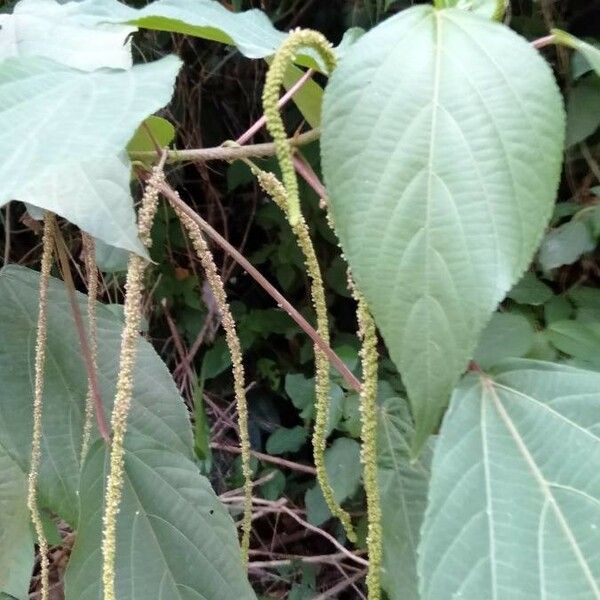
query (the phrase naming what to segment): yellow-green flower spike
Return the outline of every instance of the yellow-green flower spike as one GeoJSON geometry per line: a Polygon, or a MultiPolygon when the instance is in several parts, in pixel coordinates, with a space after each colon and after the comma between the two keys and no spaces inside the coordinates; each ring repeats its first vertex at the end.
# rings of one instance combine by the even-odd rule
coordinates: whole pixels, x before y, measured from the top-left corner
{"type": "MultiPolygon", "coordinates": [[[[117,516],[121,500],[124,474],[124,449],[123,445],[127,427],[127,421],[133,390],[133,373],[135,364],[138,334],[140,329],[142,313],[143,277],[147,260],[135,254],[130,254],[128,265],[124,310],[125,320],[121,340],[120,363],[113,409],[111,418],[112,436],[110,456],[110,468],[105,495],[105,506],[103,518],[103,534],[102,551],[103,557],[102,578],[104,594],[104,600],[116,600],[115,591],[115,567],[117,523],[117,516]]],[[[165,179],[161,168],[155,166],[153,173],[146,186],[138,216],[138,235],[147,248],[151,243],[150,234],[159,199],[158,187],[165,179]]]]}
{"type": "MultiPolygon", "coordinates": [[[[87,279],[88,297],[87,305],[88,313],[88,334],[90,346],[90,351],[93,369],[97,372],[97,359],[98,347],[97,332],[96,305],[99,281],[95,257],[95,244],[94,240],[90,235],[83,233],[82,238],[84,261],[87,279]]],[[[88,375],[88,390],[86,398],[84,423],[80,456],[80,463],[83,464],[89,448],[94,414],[94,408],[92,386],[93,385],[88,375]]]]}
{"type": "MultiPolygon", "coordinates": [[[[295,222],[291,222],[289,195],[280,181],[271,173],[260,170],[254,165],[250,166],[262,188],[287,215],[298,244],[304,256],[305,264],[311,283],[310,289],[312,301],[317,317],[317,332],[329,344],[329,327],[324,286],[321,271],[307,225],[300,211],[295,222]]],[[[317,478],[327,505],[331,513],[341,521],[350,540],[356,542],[356,537],[350,516],[337,502],[327,474],[324,458],[326,446],[326,432],[329,412],[330,380],[329,360],[323,351],[315,346],[315,422],[313,433],[313,451],[317,478]]]]}
{"type": "Polygon", "coordinates": [[[293,61],[298,51],[303,48],[310,48],[317,52],[323,61],[328,72],[332,72],[336,64],[336,58],[330,42],[320,33],[312,30],[297,29],[291,32],[278,50],[274,57],[267,74],[263,94],[263,107],[267,128],[274,141],[278,161],[281,168],[283,183],[287,193],[288,203],[288,219],[293,227],[300,219],[300,205],[297,178],[293,164],[293,152],[287,137],[284,124],[279,111],[278,105],[280,91],[286,70],[293,61]]]}
{"type": "Polygon", "coordinates": [[[234,383],[234,391],[237,405],[239,434],[240,438],[244,495],[244,507],[242,525],[242,536],[241,547],[243,564],[247,567],[252,521],[252,487],[251,450],[248,426],[248,411],[245,387],[245,376],[242,358],[241,344],[237,334],[236,327],[227,299],[222,279],[219,275],[213,257],[200,229],[196,223],[174,205],[172,205],[178,217],[187,231],[198,258],[201,263],[214,298],[221,315],[221,320],[232,361],[232,368],[234,383]]]}
{"type": "Polygon", "coordinates": [[[349,276],[349,287],[357,304],[358,333],[362,343],[360,353],[363,375],[363,381],[360,406],[362,425],[361,429],[362,447],[361,458],[363,465],[363,478],[367,501],[367,514],[368,524],[367,545],[369,560],[367,579],[368,596],[369,600],[379,600],[381,596],[380,575],[382,560],[382,538],[381,511],[377,463],[377,398],[378,360],[376,327],[366,301],[349,276]]]}
{"type": "Polygon", "coordinates": [[[49,561],[48,552],[49,548],[43,527],[37,496],[37,485],[39,470],[41,462],[41,448],[44,382],[47,334],[47,323],[48,291],[54,244],[55,218],[52,213],[46,212],[44,216],[43,241],[43,247],[39,285],[39,309],[37,323],[34,369],[35,373],[34,386],[33,419],[33,429],[28,487],[27,503],[38,541],[41,572],[41,600],[49,600],[49,561]]]}

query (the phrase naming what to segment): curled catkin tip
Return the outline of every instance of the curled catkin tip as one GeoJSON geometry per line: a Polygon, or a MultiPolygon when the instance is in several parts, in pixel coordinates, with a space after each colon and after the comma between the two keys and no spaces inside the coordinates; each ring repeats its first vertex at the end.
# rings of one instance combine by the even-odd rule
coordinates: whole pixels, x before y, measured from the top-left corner
{"type": "Polygon", "coordinates": [[[187,231],[197,256],[201,263],[214,298],[221,315],[221,320],[232,361],[232,368],[234,383],[234,390],[237,407],[239,431],[241,450],[244,497],[244,507],[242,523],[242,539],[241,543],[242,559],[245,566],[248,562],[252,517],[252,485],[251,450],[248,426],[248,409],[245,387],[245,376],[242,358],[241,344],[237,334],[236,327],[227,299],[222,279],[219,275],[213,257],[198,225],[176,206],[172,204],[174,210],[187,231]]]}
{"type": "Polygon", "coordinates": [[[39,285],[39,306],[35,353],[35,368],[33,414],[33,430],[31,450],[30,469],[28,479],[28,490],[27,503],[38,540],[41,572],[41,600],[49,600],[49,571],[48,542],[45,535],[38,503],[37,488],[38,475],[41,462],[41,451],[44,379],[47,337],[47,322],[48,292],[54,242],[55,218],[52,213],[46,212],[44,216],[43,247],[39,285]]]}
{"type": "Polygon", "coordinates": [[[293,152],[285,131],[285,127],[279,111],[278,104],[280,91],[287,68],[293,61],[298,51],[303,48],[310,48],[318,53],[329,74],[335,69],[336,59],[331,44],[321,33],[306,29],[298,29],[291,32],[276,53],[268,71],[263,92],[263,107],[267,128],[274,141],[277,157],[282,173],[283,184],[287,192],[289,219],[291,225],[296,224],[300,217],[300,206],[297,180],[293,163],[293,152]]]}
{"type": "MultiPolygon", "coordinates": [[[[145,259],[132,253],[129,258],[124,309],[125,321],[121,339],[120,359],[114,404],[111,419],[112,439],[110,455],[110,467],[105,494],[105,506],[103,518],[103,533],[102,552],[103,556],[102,577],[104,593],[104,600],[115,600],[116,521],[122,494],[124,471],[124,440],[127,428],[127,421],[133,390],[133,373],[135,365],[138,333],[140,328],[142,312],[143,278],[146,265],[145,259]]],[[[147,248],[151,245],[151,230],[159,199],[158,187],[164,180],[162,169],[155,167],[151,176],[147,183],[138,215],[138,236],[147,248]]]]}

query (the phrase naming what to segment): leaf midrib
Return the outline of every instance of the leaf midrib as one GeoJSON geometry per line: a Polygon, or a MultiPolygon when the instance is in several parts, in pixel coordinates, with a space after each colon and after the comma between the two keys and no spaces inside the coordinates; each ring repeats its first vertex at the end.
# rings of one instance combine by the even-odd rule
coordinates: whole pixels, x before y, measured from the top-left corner
{"type": "MultiPolygon", "coordinates": [[[[513,439],[518,450],[525,461],[538,485],[544,499],[544,504],[548,504],[552,509],[565,536],[596,599],[600,600],[600,588],[596,582],[589,566],[565,517],[552,492],[550,485],[539,468],[507,411],[502,403],[496,390],[496,383],[485,379],[481,384],[484,397],[481,402],[485,402],[485,392],[489,393],[496,411],[513,439]]],[[[512,393],[519,392],[505,386],[498,386],[507,391],[512,393]]]]}

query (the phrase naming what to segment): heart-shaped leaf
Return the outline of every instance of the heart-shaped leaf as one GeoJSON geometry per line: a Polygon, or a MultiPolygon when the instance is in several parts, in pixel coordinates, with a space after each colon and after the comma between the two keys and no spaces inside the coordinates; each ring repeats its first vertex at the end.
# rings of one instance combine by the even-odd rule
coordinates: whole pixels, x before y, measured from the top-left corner
{"type": "MultiPolygon", "coordinates": [[[[48,336],[43,419],[43,458],[40,474],[40,491],[43,502],[72,525],[77,524],[80,456],[87,378],[81,357],[80,345],[63,283],[52,277],[49,290],[48,336]]],[[[23,267],[9,266],[0,271],[0,379],[0,443],[24,472],[28,472],[31,446],[35,337],[35,324],[37,319],[39,274],[23,267]]],[[[140,338],[134,382],[133,404],[129,419],[129,431],[133,437],[151,439],[192,459],[192,435],[185,407],[165,366],[149,343],[140,338]]],[[[101,396],[108,416],[112,410],[123,321],[105,306],[98,304],[97,320],[99,332],[98,369],[101,396]]],[[[86,314],[86,297],[78,293],[81,313],[86,314]]]]}
{"type": "Polygon", "coordinates": [[[548,65],[526,41],[502,25],[461,10],[415,6],[380,24],[351,46],[326,88],[323,112],[322,161],[334,222],[345,254],[360,289],[364,292],[392,357],[404,377],[416,422],[415,448],[419,448],[437,424],[452,389],[470,359],[481,331],[497,305],[527,267],[550,217],[559,178],[564,134],[564,112],[560,94],[548,65]]]}
{"type": "MultiPolygon", "coordinates": [[[[193,439],[187,411],[166,368],[149,343],[140,338],[137,353],[132,404],[126,438],[126,483],[124,500],[119,513],[117,555],[117,586],[119,600],[204,598],[208,600],[254,600],[243,569],[234,524],[193,462],[193,439]]],[[[104,480],[106,469],[103,443],[98,442],[84,465],[80,482],[80,451],[87,378],[65,288],[61,281],[51,278],[49,291],[48,336],[44,391],[42,461],[39,478],[39,495],[44,505],[77,528],[77,540],[67,572],[67,599],[101,598],[101,548],[104,480]]],[[[0,400],[0,444],[24,472],[28,470],[32,431],[33,372],[39,274],[23,267],[8,266],[0,274],[0,400]]],[[[98,376],[106,414],[110,414],[117,378],[122,320],[105,306],[98,305],[98,376]]],[[[87,297],[77,294],[80,309],[85,314],[87,297]]]]}
{"type": "Polygon", "coordinates": [[[593,600],[600,598],[600,430],[598,415],[600,400],[600,374],[551,363],[519,360],[506,364],[496,377],[468,375],[455,391],[435,447],[428,504],[419,551],[419,568],[422,600],[535,600],[555,598],[593,600]]]}

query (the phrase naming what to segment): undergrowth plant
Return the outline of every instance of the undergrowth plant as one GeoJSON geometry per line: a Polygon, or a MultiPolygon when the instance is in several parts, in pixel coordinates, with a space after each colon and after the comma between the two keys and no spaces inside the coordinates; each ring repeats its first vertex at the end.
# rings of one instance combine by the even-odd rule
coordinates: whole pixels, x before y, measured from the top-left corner
{"type": "MultiPolygon", "coordinates": [[[[556,201],[567,137],[600,185],[600,170],[580,125],[566,119],[561,89],[541,50],[555,45],[574,49],[585,86],[598,86],[600,53],[597,47],[556,28],[531,42],[510,29],[511,9],[506,2],[441,0],[399,10],[367,31],[349,30],[337,48],[313,29],[279,32],[262,11],[231,12],[215,0],[157,0],[140,9],[112,0],[21,0],[0,21],[0,203],[24,201],[30,226],[42,231],[40,271],[6,263],[0,274],[0,501],[0,594],[22,600],[32,592],[47,600],[62,576],[51,561],[51,547],[63,546],[65,599],[252,599],[265,588],[259,575],[265,570],[322,561],[354,566],[352,575],[318,594],[312,583],[292,587],[289,598],[359,597],[362,577],[369,600],[600,599],[600,318],[597,289],[573,284],[562,295],[552,273],[594,251],[600,231],[596,199],[581,209],[556,201]],[[213,320],[222,326],[231,371],[239,448],[225,448],[240,455],[240,488],[217,496],[211,484],[211,453],[201,398],[209,369],[206,358],[197,377],[164,302],[164,314],[191,389],[190,414],[164,363],[143,335],[145,310],[152,301],[157,229],[172,217],[186,235],[181,244],[204,269],[203,303],[210,306],[199,341],[213,320]],[[138,28],[187,34],[235,46],[244,57],[269,63],[262,95],[264,116],[236,141],[212,148],[171,148],[177,132],[166,118],[153,115],[169,104],[181,62],[175,55],[144,63],[133,61],[131,38],[138,28]],[[276,455],[299,451],[311,426],[314,467],[263,453],[255,437],[247,376],[244,313],[227,295],[228,269],[212,255],[216,246],[244,269],[305,334],[314,351],[314,378],[287,373],[284,384],[304,426],[275,430],[267,443],[276,455]],[[281,211],[284,232],[305,271],[312,310],[307,316],[178,193],[175,165],[217,160],[243,167],[281,211]],[[320,225],[335,239],[339,279],[353,309],[360,346],[354,365],[334,343],[328,291],[332,268],[326,270],[313,236],[320,225]],[[265,547],[257,522],[272,512],[313,532],[337,549],[334,555],[258,561],[265,547]],[[279,471],[256,471],[256,460],[317,478],[312,489],[304,480],[306,515],[288,505],[285,484],[269,499],[279,471]],[[123,305],[103,306],[108,258],[127,262],[123,305]],[[64,238],[57,216],[80,228],[86,295],[76,290],[79,261],[64,238]],[[290,101],[311,130],[292,133],[281,112],[290,101]],[[273,142],[245,144],[264,124],[273,142]],[[319,206],[308,207],[300,189],[305,185],[319,196],[319,206]],[[318,140],[319,160],[306,159],[318,140]],[[137,209],[135,180],[143,190],[137,209]]],[[[277,367],[259,360],[256,368],[277,381],[277,367]]],[[[396,3],[376,3],[375,21],[396,3]]]]}

